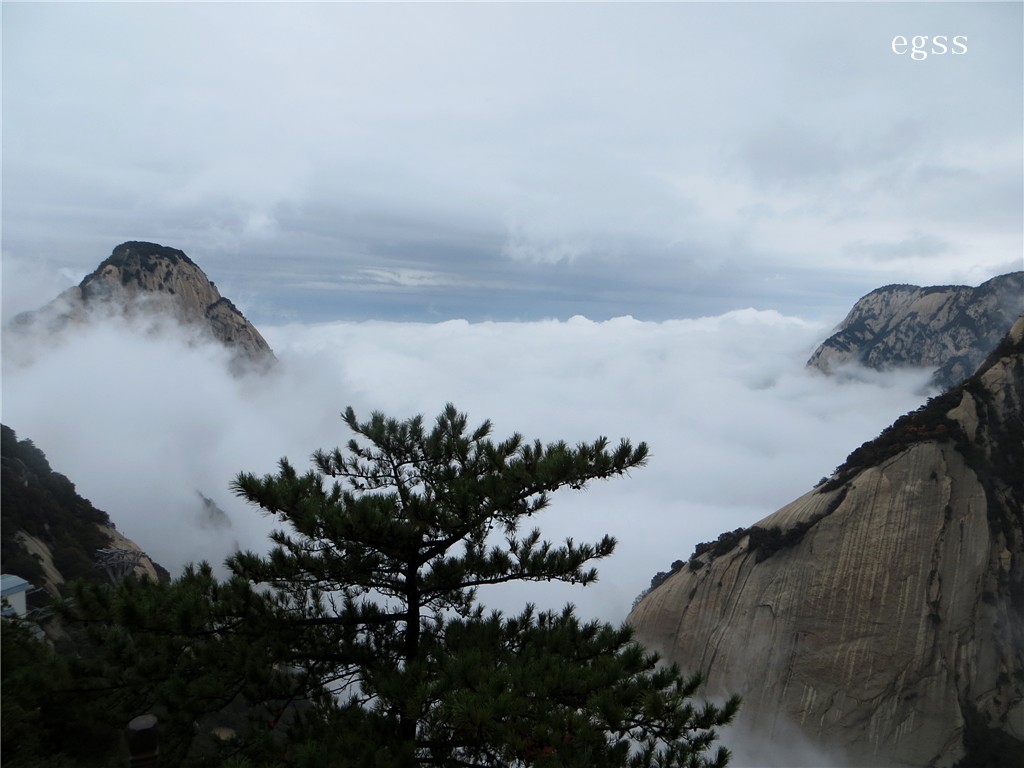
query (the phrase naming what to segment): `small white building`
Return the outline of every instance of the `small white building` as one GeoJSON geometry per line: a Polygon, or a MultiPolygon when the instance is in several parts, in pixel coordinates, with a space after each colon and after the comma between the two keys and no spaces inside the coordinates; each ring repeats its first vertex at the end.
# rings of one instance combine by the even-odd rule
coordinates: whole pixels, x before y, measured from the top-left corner
{"type": "Polygon", "coordinates": [[[27,612],[26,598],[27,592],[33,587],[26,580],[18,576],[9,574],[0,574],[0,598],[2,598],[2,613],[3,617],[15,616],[24,617],[27,612]]]}

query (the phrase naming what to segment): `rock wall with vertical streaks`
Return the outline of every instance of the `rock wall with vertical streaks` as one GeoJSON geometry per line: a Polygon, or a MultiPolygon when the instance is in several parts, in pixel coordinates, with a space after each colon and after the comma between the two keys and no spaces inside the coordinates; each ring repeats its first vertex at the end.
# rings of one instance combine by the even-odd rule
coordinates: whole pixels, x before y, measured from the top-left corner
{"type": "Polygon", "coordinates": [[[965,758],[980,761],[979,750],[994,750],[997,761],[1024,756],[1024,322],[1022,317],[972,378],[895,423],[876,440],[857,449],[831,479],[749,528],[698,548],[687,564],[642,598],[629,617],[640,639],[686,669],[704,672],[709,694],[738,693],[744,695],[743,723],[767,742],[795,726],[807,739],[849,765],[953,766],[965,758]]]}

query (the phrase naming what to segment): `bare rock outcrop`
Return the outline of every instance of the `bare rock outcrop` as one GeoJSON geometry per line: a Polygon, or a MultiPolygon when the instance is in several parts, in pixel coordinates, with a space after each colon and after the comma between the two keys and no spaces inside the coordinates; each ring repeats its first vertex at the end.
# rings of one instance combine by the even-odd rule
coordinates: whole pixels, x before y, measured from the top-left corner
{"type": "Polygon", "coordinates": [[[907,366],[935,368],[931,384],[941,391],[960,383],[970,375],[1004,336],[1017,316],[1024,312],[1024,272],[1015,272],[993,278],[976,287],[966,286],[921,287],[912,285],[892,285],[877,289],[858,300],[845,319],[811,356],[807,364],[830,374],[846,363],[859,363],[878,370],[907,366]]]}
{"type": "Polygon", "coordinates": [[[65,476],[53,470],[44,454],[30,440],[20,439],[7,425],[0,425],[0,549],[4,572],[20,576],[41,591],[30,595],[30,603],[38,607],[49,599],[64,596],[64,585],[75,579],[98,581],[118,580],[132,573],[157,580],[166,580],[170,575],[137,545],[118,531],[106,513],[78,494],[75,485],[65,476]]]}
{"type": "Polygon", "coordinates": [[[263,337],[230,300],[222,296],[203,271],[182,251],[153,243],[127,242],[116,247],[110,256],[76,286],[66,291],[44,308],[17,316],[12,323],[15,328],[38,325],[53,333],[59,332],[71,323],[85,320],[90,310],[99,308],[126,313],[148,312],[167,313],[182,323],[200,329],[226,345],[236,353],[236,361],[264,366],[274,361],[274,354],[263,337]]]}
{"type": "Polygon", "coordinates": [[[857,448],[829,480],[751,527],[734,531],[702,546],[638,602],[629,618],[640,639],[683,667],[706,674],[708,694],[739,693],[745,698],[740,720],[769,744],[794,729],[846,766],[953,766],[959,764],[1020,765],[1024,749],[1024,316],[972,378],[897,421],[877,439],[857,448]]]}

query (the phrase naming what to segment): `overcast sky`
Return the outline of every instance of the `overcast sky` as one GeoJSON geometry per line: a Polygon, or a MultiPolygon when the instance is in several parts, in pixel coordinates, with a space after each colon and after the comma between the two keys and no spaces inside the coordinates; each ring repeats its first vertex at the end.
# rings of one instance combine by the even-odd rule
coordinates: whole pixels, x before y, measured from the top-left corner
{"type": "MultiPolygon", "coordinates": [[[[547,538],[592,541],[611,533],[620,543],[594,587],[514,586],[479,594],[486,605],[517,612],[527,600],[553,610],[572,600],[584,616],[620,621],[654,574],[725,531],[749,526],[812,488],[860,444],[921,402],[929,371],[866,372],[830,378],[804,369],[806,358],[859,297],[886,283],[973,284],[1024,266],[1024,90],[1021,3],[16,3],[0,4],[2,27],[2,421],[36,444],[126,534],[173,572],[200,558],[218,564],[237,547],[263,549],[271,523],[229,492],[237,471],[271,472],[282,455],[305,469],[311,451],[345,444],[342,409],[431,418],[450,400],[477,422],[492,418],[498,439],[514,431],[547,441],[626,437],[651,444],[650,466],[581,493],[560,492],[537,521],[547,538]],[[184,250],[260,328],[281,361],[270,375],[232,376],[224,350],[173,324],[107,317],[55,338],[18,335],[5,322],[17,312],[38,307],[94,269],[120,242],[148,240],[184,250]],[[892,39],[944,35],[947,53],[915,58],[892,39]]],[[[769,750],[786,765],[788,737],[769,750]]]]}
{"type": "Polygon", "coordinates": [[[422,321],[634,316],[645,320],[696,317],[752,306],[835,324],[857,297],[884,283],[976,283],[1022,266],[1022,7],[1021,3],[809,4],[499,4],[3,3],[3,225],[4,315],[36,305],[93,269],[120,242],[137,238],[182,248],[258,323],[369,319],[422,321]],[[896,35],[945,35],[951,51],[916,61],[891,50],[896,35]],[[963,37],[966,54],[952,55],[952,37],[963,37]]]}

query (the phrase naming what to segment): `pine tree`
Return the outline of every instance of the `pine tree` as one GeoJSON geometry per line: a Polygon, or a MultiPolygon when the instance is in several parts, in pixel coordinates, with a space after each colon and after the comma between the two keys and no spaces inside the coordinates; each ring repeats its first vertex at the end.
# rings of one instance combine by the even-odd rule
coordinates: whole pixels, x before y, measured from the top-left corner
{"type": "Polygon", "coordinates": [[[355,766],[725,766],[727,750],[710,751],[716,728],[731,721],[739,703],[691,705],[701,680],[687,679],[633,642],[630,627],[581,620],[570,606],[560,612],[538,612],[530,605],[514,617],[483,610],[478,590],[507,582],[558,581],[586,585],[598,578],[592,563],[613,553],[616,541],[607,535],[595,543],[548,543],[530,523],[559,488],[585,489],[591,481],[619,476],[647,463],[648,447],[623,441],[611,449],[606,438],[579,444],[528,442],[519,434],[494,442],[490,421],[470,430],[466,416],[448,404],[429,429],[421,416],[401,421],[376,413],[363,423],[349,407],[342,417],[355,436],[343,449],[315,452],[312,469],[302,474],[283,458],[275,475],[239,474],[233,490],[282,522],[270,554],[238,553],[227,561],[232,577],[219,585],[206,567],[191,569],[171,587],[148,586],[130,598],[91,598],[90,610],[126,628],[136,653],[147,657],[147,642],[164,643],[159,655],[177,668],[150,677],[150,696],[162,696],[168,713],[184,708],[193,720],[197,694],[212,701],[226,690],[288,738],[233,746],[255,763],[287,757],[287,764],[355,766]],[[177,651],[166,646],[168,637],[181,638],[177,651]]]}
{"type": "Polygon", "coordinates": [[[521,527],[549,504],[549,494],[563,487],[584,489],[590,481],[618,476],[647,463],[648,448],[623,441],[612,450],[605,438],[580,445],[528,443],[518,433],[500,442],[492,441],[490,421],[470,431],[467,417],[448,404],[429,431],[420,416],[402,422],[377,413],[362,423],[350,407],[342,417],[356,435],[343,450],[314,453],[314,469],[301,475],[284,459],[276,476],[238,475],[236,492],[289,524],[293,532],[276,531],[271,555],[239,554],[229,562],[234,574],[270,586],[281,596],[293,665],[302,678],[329,682],[349,721],[370,722],[376,761],[387,755],[398,765],[641,765],[684,765],[694,756],[699,765],[716,727],[730,719],[736,703],[694,711],[686,702],[699,681],[681,679],[675,669],[656,670],[656,659],[631,642],[631,630],[580,621],[571,611],[538,614],[529,605],[520,616],[485,615],[476,595],[481,587],[515,581],[562,581],[586,586],[597,578],[592,561],[612,555],[616,541],[607,536],[592,544],[546,542],[538,529],[521,527]]]}

